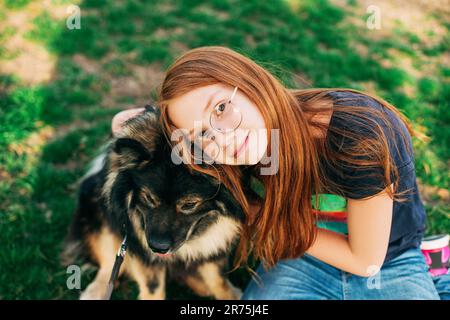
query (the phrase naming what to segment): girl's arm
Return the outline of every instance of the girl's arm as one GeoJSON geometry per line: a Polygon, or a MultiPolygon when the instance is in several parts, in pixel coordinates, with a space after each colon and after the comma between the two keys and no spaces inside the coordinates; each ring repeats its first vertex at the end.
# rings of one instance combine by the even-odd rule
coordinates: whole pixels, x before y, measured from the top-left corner
{"type": "Polygon", "coordinates": [[[383,191],[369,199],[363,200],[358,200],[348,199],[347,206],[347,212],[348,236],[325,229],[318,228],[317,238],[313,244],[306,252],[320,260],[344,271],[363,277],[368,277],[375,274],[381,267],[384,261],[387,251],[391,227],[393,207],[393,201],[385,191],[383,191]]]}

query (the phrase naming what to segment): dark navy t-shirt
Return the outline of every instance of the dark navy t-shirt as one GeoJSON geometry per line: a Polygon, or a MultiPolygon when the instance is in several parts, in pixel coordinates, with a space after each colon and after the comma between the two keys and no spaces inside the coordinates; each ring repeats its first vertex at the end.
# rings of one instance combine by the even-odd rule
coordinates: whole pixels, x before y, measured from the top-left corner
{"type": "MultiPolygon", "coordinates": [[[[358,93],[339,91],[332,91],[327,94],[333,99],[334,105],[326,140],[329,148],[334,148],[338,152],[344,152],[347,144],[352,143],[351,139],[346,138],[348,133],[362,137],[374,134],[374,129],[381,127],[388,140],[389,150],[393,161],[398,171],[399,181],[398,192],[410,190],[403,195],[404,202],[394,201],[392,223],[388,249],[385,263],[410,248],[419,246],[425,230],[426,214],[418,191],[411,137],[406,127],[396,114],[368,96],[358,93]],[[377,115],[371,115],[365,112],[370,109],[379,111],[385,114],[393,130],[389,130],[389,126],[377,115]],[[349,118],[347,113],[344,117],[343,105],[355,107],[356,114],[349,118]],[[369,119],[356,115],[359,114],[368,115],[369,119]],[[407,138],[406,143],[402,139],[402,132],[407,138]],[[342,130],[346,131],[346,135],[341,134],[342,130]]],[[[344,187],[344,194],[339,194],[341,198],[361,199],[378,193],[386,188],[383,177],[384,173],[382,167],[359,167],[343,165],[337,166],[324,162],[323,166],[328,180],[344,187]]],[[[340,230],[347,234],[345,214],[341,215],[337,212],[320,212],[319,214],[324,220],[322,227],[336,230],[335,226],[346,226],[340,230]]],[[[339,206],[344,207],[343,203],[335,202],[337,198],[329,198],[339,206]]],[[[375,155],[367,155],[372,158],[375,155]]]]}
{"type": "MultiPolygon", "coordinates": [[[[326,146],[338,153],[344,153],[354,140],[348,136],[359,138],[370,137],[375,138],[375,128],[381,128],[387,138],[389,152],[398,171],[399,181],[397,192],[409,191],[402,195],[404,202],[394,201],[392,222],[388,248],[384,262],[387,262],[410,248],[420,246],[426,225],[426,214],[418,191],[411,137],[406,127],[396,114],[367,95],[345,91],[330,91],[327,95],[333,99],[333,113],[330,120],[326,139],[326,146]],[[386,116],[387,122],[382,121],[380,115],[367,113],[370,110],[377,110],[386,116]],[[351,106],[356,112],[350,116],[341,106],[351,106]],[[406,141],[402,139],[402,134],[406,136],[406,141]]],[[[327,190],[320,194],[318,199],[313,195],[312,202],[312,207],[318,219],[316,224],[319,228],[323,228],[348,235],[347,220],[347,199],[362,199],[378,193],[388,187],[383,179],[384,171],[382,167],[372,166],[357,166],[344,163],[332,163],[322,158],[321,164],[328,182],[340,186],[339,191],[327,190]]],[[[261,181],[252,176],[250,184],[253,191],[263,198],[265,194],[264,187],[261,181]]],[[[377,155],[367,152],[359,157],[364,160],[376,158],[377,155]]]]}

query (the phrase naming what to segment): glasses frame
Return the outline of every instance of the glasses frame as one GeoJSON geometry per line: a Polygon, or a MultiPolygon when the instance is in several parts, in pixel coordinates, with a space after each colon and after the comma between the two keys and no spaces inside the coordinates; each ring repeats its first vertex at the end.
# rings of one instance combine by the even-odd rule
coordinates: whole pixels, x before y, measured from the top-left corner
{"type": "Polygon", "coordinates": [[[242,113],[240,109],[234,105],[232,101],[238,89],[238,87],[236,86],[231,96],[226,103],[231,105],[234,108],[233,111],[234,113],[234,109],[235,109],[239,111],[240,115],[240,119],[239,122],[235,128],[231,129],[227,129],[224,131],[218,129],[213,126],[212,122],[212,118],[213,114],[216,110],[217,106],[218,106],[223,103],[221,103],[217,104],[213,109],[210,114],[209,119],[209,123],[212,128],[216,131],[221,133],[225,133],[234,131],[239,127],[242,122],[242,113]]]}

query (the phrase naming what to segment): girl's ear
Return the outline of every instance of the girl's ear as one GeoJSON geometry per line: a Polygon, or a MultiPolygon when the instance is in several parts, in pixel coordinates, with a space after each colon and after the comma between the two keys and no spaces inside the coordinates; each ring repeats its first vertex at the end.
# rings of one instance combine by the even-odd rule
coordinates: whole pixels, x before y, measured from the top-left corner
{"type": "Polygon", "coordinates": [[[115,141],[113,145],[112,150],[115,155],[114,159],[117,165],[121,168],[126,168],[135,167],[144,161],[152,160],[152,153],[148,150],[138,141],[133,139],[127,138],[120,138],[115,141]]]}

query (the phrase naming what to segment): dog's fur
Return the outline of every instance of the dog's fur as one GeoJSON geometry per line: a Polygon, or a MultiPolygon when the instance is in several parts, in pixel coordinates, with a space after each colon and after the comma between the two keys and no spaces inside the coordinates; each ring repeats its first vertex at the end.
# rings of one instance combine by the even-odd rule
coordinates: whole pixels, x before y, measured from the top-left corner
{"type": "Polygon", "coordinates": [[[78,203],[66,241],[63,260],[66,265],[83,256],[97,263],[99,269],[94,280],[81,295],[81,299],[100,299],[104,298],[116,254],[122,240],[127,232],[128,248],[121,270],[137,282],[140,292],[139,299],[164,299],[166,274],[186,284],[201,296],[212,296],[217,299],[240,299],[241,291],[232,285],[224,274],[228,264],[228,256],[237,240],[243,219],[242,209],[228,190],[216,180],[204,174],[190,173],[184,164],[176,165],[171,159],[171,149],[164,137],[158,121],[159,111],[148,109],[140,115],[127,121],[121,134],[110,141],[105,151],[94,162],[94,166],[81,180],[78,203]],[[154,252],[168,249],[170,254],[162,255],[154,252]]]}

